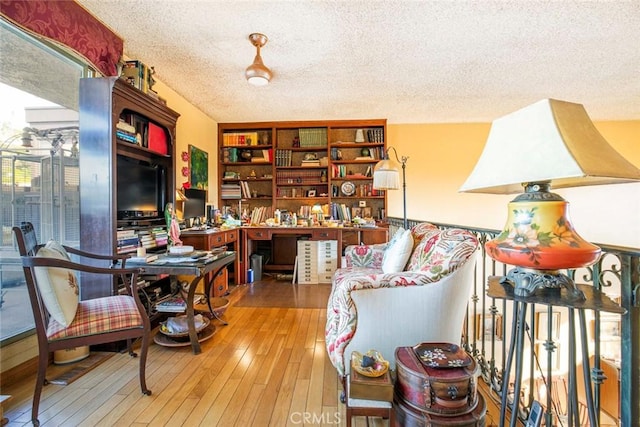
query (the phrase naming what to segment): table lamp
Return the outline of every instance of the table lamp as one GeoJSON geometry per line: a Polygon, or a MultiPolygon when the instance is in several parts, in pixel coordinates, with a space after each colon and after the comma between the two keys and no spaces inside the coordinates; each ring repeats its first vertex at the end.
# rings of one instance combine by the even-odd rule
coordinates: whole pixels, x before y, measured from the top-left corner
{"type": "Polygon", "coordinates": [[[553,99],[545,99],[495,120],[492,124],[486,144],[476,166],[459,191],[467,192],[507,194],[525,191],[510,202],[507,222],[502,232],[494,239],[484,244],[488,255],[496,261],[516,266],[502,279],[514,285],[514,294],[524,297],[550,290],[568,289],[567,297],[577,300],[584,300],[584,296],[569,277],[560,273],[559,269],[572,269],[589,266],[597,261],[600,255],[600,248],[582,239],[573,227],[569,218],[569,204],[560,196],[549,191],[552,183],[557,188],[629,182],[640,179],[640,171],[611,147],[596,129],[582,105],[553,99]]]}

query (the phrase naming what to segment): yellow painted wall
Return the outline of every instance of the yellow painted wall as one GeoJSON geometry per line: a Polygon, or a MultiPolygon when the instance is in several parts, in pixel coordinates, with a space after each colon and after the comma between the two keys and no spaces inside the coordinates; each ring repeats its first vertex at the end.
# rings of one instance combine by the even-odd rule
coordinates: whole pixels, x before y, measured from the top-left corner
{"type": "Polygon", "coordinates": [[[189,145],[194,145],[208,153],[209,165],[209,184],[207,196],[208,202],[214,204],[217,199],[217,123],[170,88],[161,82],[157,82],[154,88],[160,96],[167,100],[167,105],[172,109],[180,113],[177,123],[176,136],[176,186],[181,188],[183,183],[189,181],[189,177],[182,176],[182,167],[188,167],[188,162],[182,161],[181,152],[189,152],[189,145]]]}
{"type": "MultiPolygon", "coordinates": [[[[490,127],[489,123],[472,124],[388,124],[388,144],[396,148],[399,154],[410,157],[407,163],[407,218],[496,229],[502,229],[507,216],[507,204],[515,195],[500,195],[459,193],[458,190],[472,170],[483,149],[490,127]]],[[[556,191],[570,202],[570,215],[574,225],[582,237],[589,241],[640,248],[640,183],[623,184],[563,189],[556,191]]],[[[640,167],[640,121],[596,122],[596,127],[610,144],[635,165],[640,167]]],[[[402,190],[388,192],[388,211],[390,216],[402,217],[402,190]]]]}

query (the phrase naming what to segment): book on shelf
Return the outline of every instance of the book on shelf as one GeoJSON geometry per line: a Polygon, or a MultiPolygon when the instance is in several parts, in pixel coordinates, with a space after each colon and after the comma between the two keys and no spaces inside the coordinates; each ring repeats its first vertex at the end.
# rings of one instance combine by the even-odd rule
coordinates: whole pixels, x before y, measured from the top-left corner
{"type": "Polygon", "coordinates": [[[163,301],[156,303],[156,310],[160,312],[172,312],[176,313],[186,311],[186,301],[182,297],[174,296],[163,301]]]}

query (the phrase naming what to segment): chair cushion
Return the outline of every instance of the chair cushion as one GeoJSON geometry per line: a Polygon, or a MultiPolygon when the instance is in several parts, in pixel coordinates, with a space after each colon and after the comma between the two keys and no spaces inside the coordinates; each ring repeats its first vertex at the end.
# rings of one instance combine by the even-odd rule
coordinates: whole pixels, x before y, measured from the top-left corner
{"type": "MultiPolygon", "coordinates": [[[[76,276],[73,271],[65,268],[55,267],[35,267],[34,271],[38,287],[44,303],[51,317],[65,327],[69,326],[72,322],[76,314],[79,298],[79,290],[76,276]]],[[[63,260],[68,260],[58,250],[52,249],[45,246],[38,251],[36,257],[42,257],[53,258],[63,260]]]]}
{"type": "Polygon", "coordinates": [[[422,272],[426,274],[433,280],[437,280],[449,274],[456,269],[467,260],[470,255],[476,249],[477,241],[473,235],[461,229],[450,228],[441,231],[436,229],[435,231],[426,233],[422,240],[414,250],[407,267],[407,271],[422,272]]]}
{"type": "Polygon", "coordinates": [[[93,335],[111,331],[143,327],[143,320],[132,296],[118,295],[82,301],[78,305],[77,313],[72,323],[67,328],[52,318],[48,326],[47,335],[50,341],[81,336],[93,335]]]}
{"type": "Polygon", "coordinates": [[[385,250],[383,256],[382,269],[384,273],[394,273],[403,271],[411,255],[413,248],[413,238],[410,230],[405,230],[400,228],[394,235],[390,243],[385,250]]]}

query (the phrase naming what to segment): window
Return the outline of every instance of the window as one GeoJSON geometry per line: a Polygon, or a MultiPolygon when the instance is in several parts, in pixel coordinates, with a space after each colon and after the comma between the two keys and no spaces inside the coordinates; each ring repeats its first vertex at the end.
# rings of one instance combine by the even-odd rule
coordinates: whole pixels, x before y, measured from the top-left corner
{"type": "Polygon", "coordinates": [[[79,181],[78,158],[81,152],[78,137],[79,79],[87,74],[87,67],[75,59],[0,20],[0,51],[3,59],[0,63],[0,125],[0,227],[0,340],[5,345],[33,332],[34,325],[20,261],[11,228],[24,220],[34,223],[40,242],[53,238],[71,246],[79,246],[79,181]]]}

